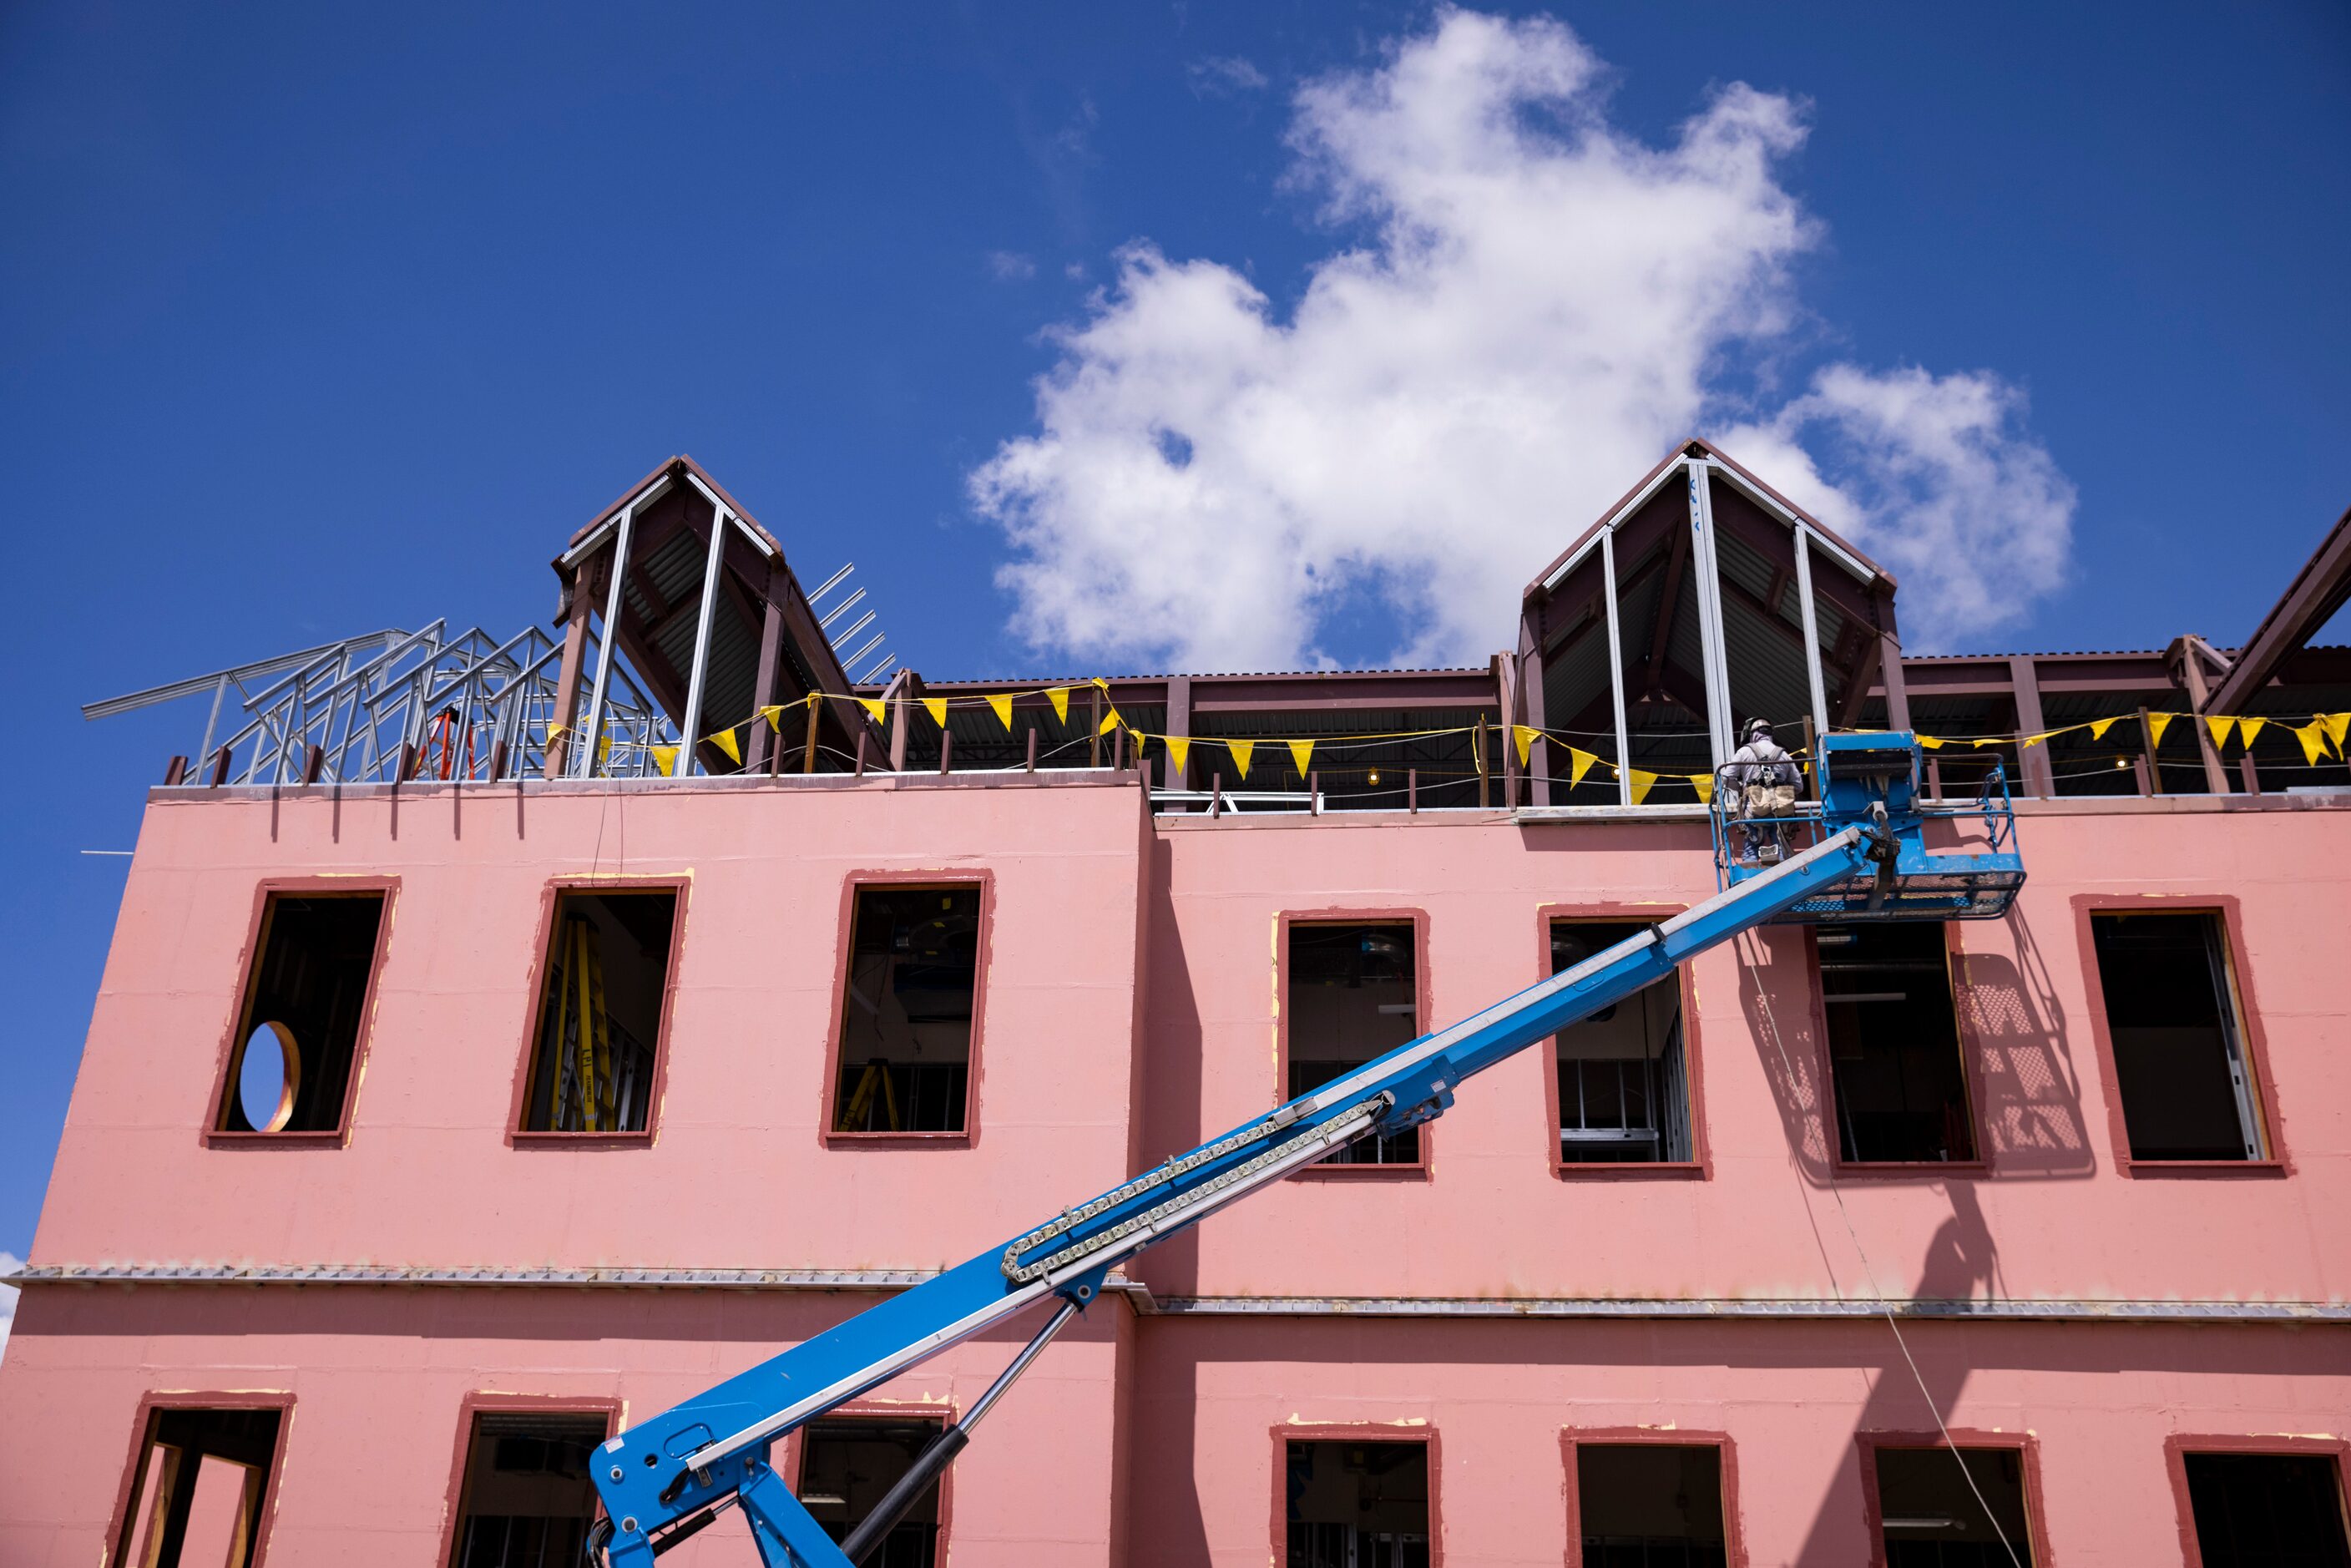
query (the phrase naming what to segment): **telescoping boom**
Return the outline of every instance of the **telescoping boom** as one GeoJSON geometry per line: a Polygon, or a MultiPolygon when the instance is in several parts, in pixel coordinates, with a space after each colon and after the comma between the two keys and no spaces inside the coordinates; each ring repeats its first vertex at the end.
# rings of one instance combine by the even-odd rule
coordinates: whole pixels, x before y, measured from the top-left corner
{"type": "Polygon", "coordinates": [[[611,1439],[597,1451],[591,1474],[605,1508],[590,1549],[609,1568],[643,1568],[734,1506],[741,1506],[766,1568],[851,1568],[874,1547],[968,1441],[972,1428],[1072,1314],[1094,1300],[1112,1267],[1360,1137],[1397,1133],[1444,1113],[1463,1081],[1663,977],[1698,954],[1773,919],[1970,918],[2000,914],[2023,878],[2010,828],[1994,821],[1985,853],[1925,853],[1923,816],[1995,817],[1988,794],[1979,812],[1922,810],[1916,799],[1917,749],[1907,734],[1823,737],[1821,801],[1778,821],[1781,837],[1811,842],[1769,865],[1740,865],[1718,821],[1719,894],[1464,1020],[1414,1040],[1312,1092],[1102,1194],[611,1439]],[[934,1442],[852,1535],[837,1544],[801,1505],[769,1462],[770,1447],[786,1433],[963,1341],[1053,1300],[1050,1319],[988,1390],[934,1442]]]}

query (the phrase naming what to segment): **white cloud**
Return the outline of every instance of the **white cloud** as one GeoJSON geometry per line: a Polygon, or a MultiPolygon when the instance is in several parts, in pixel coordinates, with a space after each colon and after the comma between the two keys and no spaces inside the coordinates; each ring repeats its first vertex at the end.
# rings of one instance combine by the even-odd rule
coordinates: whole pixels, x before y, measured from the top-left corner
{"type": "Polygon", "coordinates": [[[1208,57],[1190,62],[1186,70],[1194,92],[1224,96],[1238,92],[1263,90],[1270,86],[1270,79],[1254,63],[1243,57],[1208,57]]]}
{"type": "Polygon", "coordinates": [[[1798,104],[1739,84],[1719,89],[1664,146],[1640,143],[1607,120],[1601,63],[1563,25],[1452,12],[1391,48],[1381,66],[1308,82],[1292,103],[1293,183],[1362,240],[1318,261],[1286,318],[1239,269],[1132,244],[1081,320],[1055,329],[1061,361],[1037,384],[1038,431],[1007,443],[969,477],[975,507],[1005,528],[1016,554],[998,580],[1016,600],[1015,630],[1039,646],[1090,658],[1207,669],[1288,666],[1318,659],[1322,623],[1343,605],[1375,594],[1395,616],[1397,662],[1478,662],[1510,640],[1524,580],[1683,435],[1730,428],[1732,455],[1825,505],[1904,578],[1905,628],[1962,636],[2017,616],[2063,574],[2072,493],[2045,454],[2018,429],[2020,400],[1995,377],[1832,366],[1784,407],[1760,408],[1747,365],[1791,348],[1802,313],[1786,269],[1820,233],[1778,175],[1805,134],[1798,104]],[[1994,583],[1985,565],[1992,548],[2013,549],[1994,583]]]}
{"type": "Polygon", "coordinates": [[[997,249],[987,254],[987,262],[992,275],[999,281],[1019,281],[1033,277],[1038,270],[1034,260],[1026,255],[997,249]]]}
{"type": "MultiPolygon", "coordinates": [[[[20,1290],[13,1286],[0,1286],[0,1356],[4,1356],[6,1343],[13,1327],[20,1290]]],[[[13,1273],[23,1267],[24,1260],[12,1252],[0,1251],[0,1274],[13,1273]]]]}

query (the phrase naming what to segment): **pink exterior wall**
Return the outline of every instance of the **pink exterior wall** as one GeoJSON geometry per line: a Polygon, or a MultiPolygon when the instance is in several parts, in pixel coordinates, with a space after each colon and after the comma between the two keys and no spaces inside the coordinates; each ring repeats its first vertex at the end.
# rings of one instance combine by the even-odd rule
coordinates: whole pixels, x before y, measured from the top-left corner
{"type": "MultiPolygon", "coordinates": [[[[1426,915],[1426,1016],[1442,1024],[1542,976],[1544,904],[1687,904],[1713,891],[1698,821],[1516,823],[1504,812],[1147,821],[1131,775],[1123,782],[822,781],[658,789],[482,790],[160,796],[147,814],[32,1261],[861,1270],[952,1263],[1277,1100],[1276,930],[1284,913],[1407,907],[1426,915]],[[989,875],[993,889],[976,1124],[969,1147],[824,1146],[844,881],[862,872],[989,875]],[[542,899],[554,878],[683,876],[687,899],[653,1138],[637,1148],[516,1147],[507,1136],[537,981],[542,899]],[[369,875],[399,879],[350,1136],[333,1148],[212,1148],[204,1136],[237,1000],[256,886],[273,878],[369,875]]],[[[1172,1312],[1105,1302],[1048,1355],[955,1469],[947,1537],[955,1563],[1257,1563],[1270,1554],[1277,1427],[1423,1422],[1440,1432],[1442,1556],[1452,1565],[1565,1561],[1562,1430],[1667,1426],[1730,1435],[1748,1561],[1846,1565],[1865,1560],[1856,1434],[1932,1427],[1883,1321],[1485,1320],[1206,1312],[1196,1298],[1823,1300],[1870,1292],[1846,1214],[1886,1294],[1943,1299],[2342,1303],[2351,1291],[2350,810],[2262,800],[2061,802],[2020,809],[2031,883],[2011,918],[1959,931],[1983,1171],[1831,1175],[1821,1114],[1821,1030],[1807,935],[1779,928],[1699,960],[1695,979],[1705,1174],[1555,1176],[1540,1051],[1496,1068],[1434,1129],[1426,1173],[1290,1181],[1148,1256],[1135,1272],[1172,1312]],[[2194,1175],[2118,1170],[2075,903],[2085,894],[2230,897],[2284,1159],[2269,1170],[2194,1175]]],[[[162,1390],[283,1391],[296,1399],[267,1543],[272,1561],[434,1562],[467,1396],[492,1391],[616,1399],[638,1417],[839,1320],[862,1299],[834,1291],[34,1284],[0,1373],[0,1563],[89,1563],[104,1550],[141,1397],[162,1390]]],[[[1906,1331],[1952,1425],[2035,1436],[2049,1542],[2066,1564],[2180,1561],[2163,1444],[2172,1433],[2342,1436],[2351,1425],[2351,1343],[2341,1326],[1912,1322],[1906,1331]]],[[[1010,1351],[1010,1338],[969,1344],[880,1396],[967,1402],[1010,1351]]],[[[671,1561],[743,1562],[730,1527],[671,1561]]]]}

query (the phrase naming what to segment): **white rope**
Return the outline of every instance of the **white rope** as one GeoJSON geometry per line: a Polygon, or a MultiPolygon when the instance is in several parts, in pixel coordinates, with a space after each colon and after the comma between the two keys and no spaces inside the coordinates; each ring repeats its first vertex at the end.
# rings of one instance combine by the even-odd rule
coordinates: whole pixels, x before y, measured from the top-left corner
{"type": "MultiPolygon", "coordinates": [[[[2013,1567],[2023,1568],[2022,1562],[1989,1505],[1962,1454],[1952,1441],[1946,1421],[1907,1343],[1898,1322],[1877,1282],[1876,1271],[1847,1210],[1834,1176],[1835,1158],[1825,1141],[1834,1136],[1834,1126],[1824,1113],[1821,1120],[1823,1140],[1823,1161],[1825,1184],[1861,1264],[1872,1298],[1876,1300],[1942,1438],[2013,1567]]],[[[1780,1059],[1791,1094],[1798,1082],[1759,974],[1756,993],[1771,1042],[1780,1059]]],[[[1825,1113],[1828,1095],[1834,1095],[1834,1085],[1824,1084],[1822,1108],[1825,1113]]],[[[1842,1295],[1833,1266],[1829,1267],[1830,1283],[1842,1295]]],[[[1751,975],[1758,966],[1748,964],[1751,975]]]]}

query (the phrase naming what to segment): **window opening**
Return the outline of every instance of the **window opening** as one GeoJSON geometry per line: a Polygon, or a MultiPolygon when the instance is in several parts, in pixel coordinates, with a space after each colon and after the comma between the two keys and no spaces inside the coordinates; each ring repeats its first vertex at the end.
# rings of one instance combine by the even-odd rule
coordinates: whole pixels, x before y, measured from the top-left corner
{"type": "Polygon", "coordinates": [[[1403,1441],[1290,1441],[1286,1446],[1286,1568],[1426,1568],[1430,1561],[1430,1491],[1426,1444],[1403,1441]]]}
{"type": "Polygon", "coordinates": [[[674,889],[595,892],[559,891],[522,1131],[625,1134],[646,1131],[667,985],[677,896],[674,889]]]}
{"type": "Polygon", "coordinates": [[[1875,1450],[1881,1542],[1887,1568],[2011,1568],[2010,1551],[2025,1568],[2032,1568],[2033,1562],[2024,1487],[2022,1452],[2013,1448],[1879,1448],[1875,1450]]]}
{"type": "Polygon", "coordinates": [[[598,1500],[588,1470],[596,1448],[607,1438],[609,1423],[603,1413],[483,1411],[475,1414],[470,1427],[452,1568],[547,1568],[580,1562],[586,1535],[598,1514],[598,1500]]]}
{"type": "MultiPolygon", "coordinates": [[[[1563,1030],[1555,1038],[1561,1161],[1570,1164],[1689,1162],[1694,1159],[1678,971],[1563,1030]]],[[[1647,928],[1640,923],[1557,920],[1551,926],[1552,970],[1555,975],[1647,928]]]]}
{"type": "Polygon", "coordinates": [[[115,1561],[148,1568],[176,1568],[182,1563],[247,1568],[257,1553],[282,1412],[277,1409],[156,1409],[150,1412],[115,1561]]]}
{"type": "Polygon", "coordinates": [[[2183,1456],[2195,1531],[2204,1568],[2345,1568],[2351,1563],[2351,1543],[2346,1542],[2344,1498],[2337,1461],[2325,1455],[2189,1454],[2183,1456]]]}
{"type": "Polygon", "coordinates": [[[340,1131],[378,943],[384,895],[372,892],[323,895],[271,894],[265,905],[259,948],[236,1033],[237,1048],[214,1126],[231,1133],[329,1133],[340,1131]]]}
{"type": "Polygon", "coordinates": [[[1842,1158],[1848,1162],[1934,1163],[1973,1160],[1976,1153],[1943,926],[1938,922],[1818,927],[1816,934],[1842,1158]]]}
{"type": "Polygon", "coordinates": [[[2230,977],[2224,930],[2218,913],[2207,912],[2093,912],[2091,925],[2131,1158],[2141,1160],[2255,1160],[2263,1157],[2263,1139],[2230,977]]]}
{"type": "Polygon", "coordinates": [[[981,890],[978,886],[860,888],[855,896],[832,1128],[841,1133],[961,1133],[969,1125],[969,1075],[977,975],[981,890]]]}
{"type": "MultiPolygon", "coordinates": [[[[1290,1100],[1315,1090],[1418,1036],[1416,927],[1408,921],[1369,924],[1293,924],[1289,926],[1287,983],[1287,1095],[1290,1100]]],[[[1327,1156],[1323,1165],[1417,1165],[1421,1158],[1420,1128],[1413,1127],[1394,1134],[1359,1139],[1327,1156]]]]}
{"type": "MultiPolygon", "coordinates": [[[[940,1421],[886,1417],[849,1417],[817,1421],[805,1428],[798,1497],[835,1543],[841,1542],[867,1519],[941,1429],[940,1421]]],[[[862,1568],[933,1568],[939,1553],[940,1488],[935,1480],[914,1508],[863,1561],[862,1568]]]]}
{"type": "Polygon", "coordinates": [[[1575,1452],[1583,1568],[1726,1568],[1727,1552],[1719,1448],[1710,1445],[1629,1444],[1576,1444],[1575,1452]]]}

